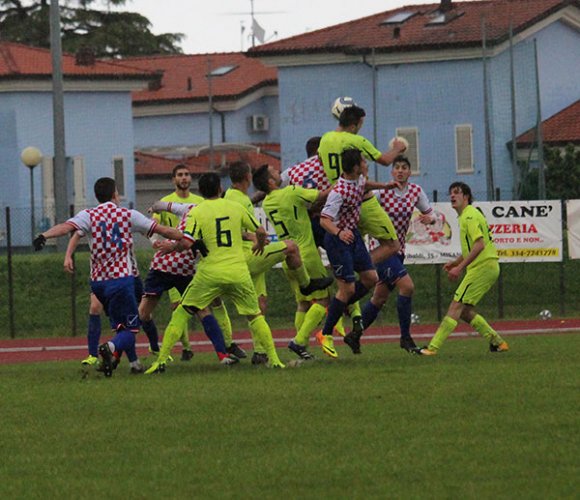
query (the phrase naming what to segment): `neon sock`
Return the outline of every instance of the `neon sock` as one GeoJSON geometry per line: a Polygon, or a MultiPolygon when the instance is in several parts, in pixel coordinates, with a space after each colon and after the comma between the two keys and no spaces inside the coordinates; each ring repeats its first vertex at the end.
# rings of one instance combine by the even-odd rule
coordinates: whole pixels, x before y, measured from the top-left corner
{"type": "Polygon", "coordinates": [[[310,277],[308,271],[302,263],[298,268],[294,269],[288,269],[287,274],[293,279],[298,282],[300,287],[304,287],[308,285],[310,281],[310,277]]]}
{"type": "Polygon", "coordinates": [[[346,303],[341,301],[335,297],[331,301],[328,310],[326,321],[322,331],[323,335],[332,335],[334,327],[343,314],[346,307],[346,303]]]}
{"type": "Polygon", "coordinates": [[[357,301],[353,303],[348,305],[348,311],[350,316],[353,317],[362,316],[360,301],[357,301]]]}
{"type": "Polygon", "coordinates": [[[213,315],[207,315],[202,320],[202,325],[207,336],[210,339],[219,358],[219,354],[227,355],[226,348],[222,333],[216,319],[213,315]]]}
{"type": "Polygon", "coordinates": [[[362,311],[363,329],[367,329],[376,319],[381,309],[372,303],[372,300],[369,300],[365,305],[362,311]]]}
{"type": "Polygon", "coordinates": [[[437,330],[434,336],[431,340],[428,346],[429,350],[436,351],[440,348],[449,335],[451,334],[458,324],[456,320],[446,315],[442,320],[440,325],[437,330]]]}
{"type": "Polygon", "coordinates": [[[264,350],[258,352],[264,352],[267,354],[270,364],[281,364],[281,362],[276,351],[272,336],[271,329],[263,316],[261,315],[248,322],[252,337],[259,340],[259,342],[264,350]]]}
{"type": "Polygon", "coordinates": [[[294,326],[297,333],[300,329],[304,321],[306,315],[306,311],[298,311],[298,309],[295,313],[294,326]]]}
{"type": "Polygon", "coordinates": [[[411,337],[410,332],[411,319],[412,303],[412,297],[403,296],[399,294],[397,300],[397,308],[399,323],[400,327],[401,339],[407,339],[411,337]]]}
{"type": "Polygon", "coordinates": [[[100,315],[93,315],[89,315],[89,320],[87,337],[88,351],[90,355],[97,357],[98,355],[98,349],[101,332],[101,320],[100,315]]]}
{"type": "Polygon", "coordinates": [[[143,321],[142,324],[143,329],[149,341],[150,348],[154,352],[158,352],[160,348],[158,342],[158,331],[155,323],[152,319],[147,321],[143,321]]]}
{"type": "Polygon", "coordinates": [[[294,339],[294,342],[299,345],[308,346],[310,335],[322,321],[326,313],[326,308],[318,303],[314,303],[309,309],[306,314],[302,325],[294,339]]]}
{"type": "Polygon", "coordinates": [[[220,328],[222,332],[224,340],[226,346],[230,346],[232,342],[232,328],[230,319],[228,313],[224,303],[219,306],[212,306],[212,311],[213,315],[217,321],[220,328]]]}
{"type": "Polygon", "coordinates": [[[355,282],[355,289],[354,293],[351,297],[348,302],[349,305],[352,304],[356,303],[359,299],[363,298],[369,291],[369,289],[364,286],[360,281],[356,281],[358,282],[355,282]]]}
{"type": "Polygon", "coordinates": [[[502,344],[503,340],[499,335],[487,322],[481,315],[477,314],[470,323],[473,328],[491,344],[496,345],[502,344]]]}
{"type": "Polygon", "coordinates": [[[187,330],[187,326],[190,316],[191,315],[180,305],[173,311],[170,322],[167,326],[163,336],[163,340],[158,359],[158,363],[165,363],[169,357],[172,349],[176,342],[182,337],[184,329],[187,330]]]}
{"type": "Polygon", "coordinates": [[[337,322],[334,328],[343,338],[346,334],[346,330],[345,332],[343,317],[341,316],[337,322]]]}

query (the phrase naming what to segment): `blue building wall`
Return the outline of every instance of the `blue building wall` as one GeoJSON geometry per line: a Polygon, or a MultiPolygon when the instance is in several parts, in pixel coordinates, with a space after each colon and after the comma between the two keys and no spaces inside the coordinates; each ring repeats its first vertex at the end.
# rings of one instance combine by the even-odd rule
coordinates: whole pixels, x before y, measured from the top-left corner
{"type": "MultiPolygon", "coordinates": [[[[222,113],[213,113],[213,139],[215,144],[224,142],[233,143],[280,142],[280,127],[278,107],[278,97],[270,96],[258,100],[236,111],[223,113],[225,128],[225,139],[222,133],[222,113]],[[269,130],[265,132],[250,132],[247,119],[253,115],[266,115],[269,119],[269,130]]],[[[135,118],[135,144],[136,148],[182,145],[200,145],[209,143],[209,117],[207,113],[198,113],[194,114],[171,115],[135,118]]]]}

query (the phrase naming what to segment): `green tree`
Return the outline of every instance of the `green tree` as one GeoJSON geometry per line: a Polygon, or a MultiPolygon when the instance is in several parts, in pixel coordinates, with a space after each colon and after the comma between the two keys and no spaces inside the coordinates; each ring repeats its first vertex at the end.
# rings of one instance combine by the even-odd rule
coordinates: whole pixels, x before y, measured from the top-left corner
{"type": "MultiPolygon", "coordinates": [[[[170,33],[155,35],[151,32],[151,24],[147,18],[137,13],[110,10],[110,6],[124,6],[128,0],[70,0],[60,7],[63,51],[74,52],[82,48],[90,48],[97,57],[139,56],[144,55],[181,53],[180,43],[185,35],[178,33],[170,33]],[[106,9],[101,10],[94,8],[95,4],[106,4],[106,9]]],[[[13,41],[29,45],[48,48],[50,44],[49,29],[49,16],[50,0],[34,0],[26,2],[21,0],[0,0],[0,40],[13,41]]]]}

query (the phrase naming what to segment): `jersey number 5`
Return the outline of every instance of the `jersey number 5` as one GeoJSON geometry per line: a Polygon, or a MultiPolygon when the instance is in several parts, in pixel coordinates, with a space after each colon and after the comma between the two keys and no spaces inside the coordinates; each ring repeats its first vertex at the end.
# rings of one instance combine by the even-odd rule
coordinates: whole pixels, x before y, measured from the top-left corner
{"type": "Polygon", "coordinates": [[[281,232],[278,236],[279,240],[281,240],[289,235],[288,229],[287,228],[283,221],[277,221],[274,216],[274,214],[278,213],[278,210],[273,210],[269,212],[269,217],[273,224],[278,227],[281,232]]]}
{"type": "Polygon", "coordinates": [[[221,228],[222,222],[230,219],[230,217],[222,217],[220,218],[216,218],[216,238],[218,247],[232,247],[232,235],[230,230],[221,228]]]}

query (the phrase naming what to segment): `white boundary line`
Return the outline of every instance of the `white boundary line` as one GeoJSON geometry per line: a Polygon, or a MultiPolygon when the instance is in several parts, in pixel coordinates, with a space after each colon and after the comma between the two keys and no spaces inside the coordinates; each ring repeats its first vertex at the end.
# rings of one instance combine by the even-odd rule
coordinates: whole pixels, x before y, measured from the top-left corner
{"type": "MultiPolygon", "coordinates": [[[[71,351],[86,350],[87,346],[83,344],[84,345],[55,346],[37,346],[6,348],[0,348],[0,354],[7,353],[38,352],[71,351]]],[[[544,329],[501,330],[501,336],[506,335],[510,336],[543,333],[564,333],[576,331],[579,328],[553,328],[548,330],[544,329]]],[[[390,334],[382,335],[365,335],[364,339],[380,341],[381,340],[388,340],[395,341],[400,338],[399,334],[390,334]]],[[[464,338],[473,337],[479,337],[478,332],[456,332],[451,336],[464,338]]],[[[274,340],[277,346],[292,341],[292,337],[276,338],[274,340]]],[[[435,332],[431,333],[413,334],[414,338],[428,339],[432,337],[435,332]]],[[[207,346],[211,345],[210,340],[204,341],[196,341],[190,342],[194,346],[207,346]]],[[[239,344],[252,344],[252,338],[235,340],[239,344]]],[[[136,348],[147,348],[149,343],[137,343],[136,348]]]]}

